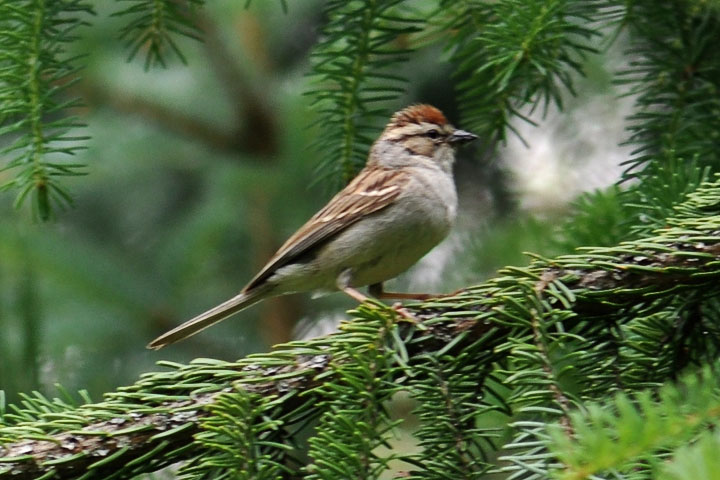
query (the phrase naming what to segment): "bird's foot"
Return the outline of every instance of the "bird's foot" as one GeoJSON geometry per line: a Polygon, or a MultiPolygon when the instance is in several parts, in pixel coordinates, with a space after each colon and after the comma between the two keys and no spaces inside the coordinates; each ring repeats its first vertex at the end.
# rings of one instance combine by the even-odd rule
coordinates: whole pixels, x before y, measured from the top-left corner
{"type": "Polygon", "coordinates": [[[390,308],[399,316],[401,321],[404,321],[412,324],[416,329],[421,330],[427,330],[427,327],[423,324],[419,318],[405,308],[400,302],[395,302],[390,308]]]}
{"type": "Polygon", "coordinates": [[[418,319],[410,312],[399,302],[395,302],[391,307],[392,310],[403,319],[411,323],[418,323],[418,319]]]}
{"type": "Polygon", "coordinates": [[[466,288],[462,288],[457,290],[450,293],[442,294],[438,294],[432,297],[433,298],[444,298],[453,297],[461,294],[467,291],[467,289],[466,288]]]}
{"type": "Polygon", "coordinates": [[[369,293],[376,298],[381,299],[394,299],[411,300],[424,301],[455,296],[465,291],[465,289],[460,289],[451,293],[445,294],[423,293],[390,292],[385,291],[382,283],[377,283],[369,286],[369,293]]]}
{"type": "MultiPolygon", "coordinates": [[[[401,320],[411,323],[417,328],[422,330],[426,329],[419,319],[404,307],[400,302],[396,302],[389,308],[392,310],[399,316],[401,320]]],[[[343,287],[341,290],[356,300],[361,303],[370,303],[384,305],[381,303],[364,295],[356,289],[351,287],[343,287]]]]}

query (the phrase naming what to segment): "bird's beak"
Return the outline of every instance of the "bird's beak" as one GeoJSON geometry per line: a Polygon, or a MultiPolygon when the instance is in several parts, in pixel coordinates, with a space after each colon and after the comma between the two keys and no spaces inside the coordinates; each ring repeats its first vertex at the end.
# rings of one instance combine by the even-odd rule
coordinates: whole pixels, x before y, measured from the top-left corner
{"type": "Polygon", "coordinates": [[[468,143],[478,138],[477,136],[469,132],[461,130],[455,130],[448,138],[448,142],[454,146],[463,144],[468,143]]]}

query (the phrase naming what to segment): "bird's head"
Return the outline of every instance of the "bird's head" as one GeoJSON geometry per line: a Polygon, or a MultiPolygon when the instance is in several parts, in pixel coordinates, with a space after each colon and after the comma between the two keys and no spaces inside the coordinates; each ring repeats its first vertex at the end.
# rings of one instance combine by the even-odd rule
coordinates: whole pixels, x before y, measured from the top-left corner
{"type": "Polygon", "coordinates": [[[370,159],[382,166],[391,167],[407,166],[415,162],[423,162],[432,161],[445,170],[449,170],[454,160],[454,148],[462,144],[467,143],[477,138],[474,134],[457,129],[450,124],[440,110],[430,105],[424,104],[416,104],[408,107],[394,114],[382,134],[373,147],[370,159]]]}

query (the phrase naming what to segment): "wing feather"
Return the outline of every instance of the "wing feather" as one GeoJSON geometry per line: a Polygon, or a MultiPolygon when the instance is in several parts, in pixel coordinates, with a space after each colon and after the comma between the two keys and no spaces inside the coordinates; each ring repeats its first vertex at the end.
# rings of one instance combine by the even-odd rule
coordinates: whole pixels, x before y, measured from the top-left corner
{"type": "Polygon", "coordinates": [[[365,168],[358,176],[341,191],[333,197],[325,207],[319,211],[282,245],[261,271],[250,281],[243,291],[247,291],[260,285],[278,269],[293,262],[295,259],[321,244],[333,235],[343,230],[365,216],[389,206],[398,197],[409,178],[407,174],[401,171],[373,166],[365,168]]]}

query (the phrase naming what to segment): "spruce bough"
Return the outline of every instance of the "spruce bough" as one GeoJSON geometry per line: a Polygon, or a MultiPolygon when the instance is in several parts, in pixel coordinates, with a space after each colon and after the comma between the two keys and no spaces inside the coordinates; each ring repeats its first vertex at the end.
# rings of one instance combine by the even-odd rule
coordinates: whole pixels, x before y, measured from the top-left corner
{"type": "Polygon", "coordinates": [[[102,402],[75,405],[69,400],[48,400],[38,394],[27,395],[21,405],[3,409],[0,431],[0,478],[126,478],[186,459],[182,470],[191,478],[231,471],[250,479],[310,474],[321,479],[354,474],[375,478],[395,455],[380,456],[377,451],[396,422],[390,420],[383,405],[399,390],[406,390],[415,400],[420,426],[416,434],[423,451],[403,456],[410,478],[430,478],[442,468],[473,479],[491,470],[513,471],[529,461],[535,470],[548,472],[559,465],[546,448],[546,423],[557,421],[568,435],[573,436],[572,409],[586,401],[599,398],[614,390],[635,391],[661,384],[669,368],[681,368],[684,361],[677,351],[691,332],[680,332],[674,314],[683,301],[701,302],[716,295],[720,271],[720,180],[705,183],[674,210],[677,214],[652,236],[607,248],[585,248],[573,255],[534,260],[528,268],[505,268],[494,278],[455,297],[422,303],[413,310],[422,323],[395,322],[392,311],[380,305],[361,305],[337,333],[313,340],[280,345],[267,354],[252,355],[233,363],[199,358],[187,365],[160,362],[171,370],[146,374],[135,384],[108,394],[102,402]],[[488,412],[501,413],[508,421],[504,433],[479,421],[488,412]],[[322,428],[310,432],[309,461],[298,453],[305,448],[301,439],[315,420],[322,428]],[[340,462],[344,450],[363,454],[363,462],[340,462]],[[659,352],[647,352],[660,330],[667,331],[654,345],[659,352]],[[362,419],[365,435],[353,434],[362,419]],[[491,457],[501,446],[503,454],[499,462],[491,457]]]}

